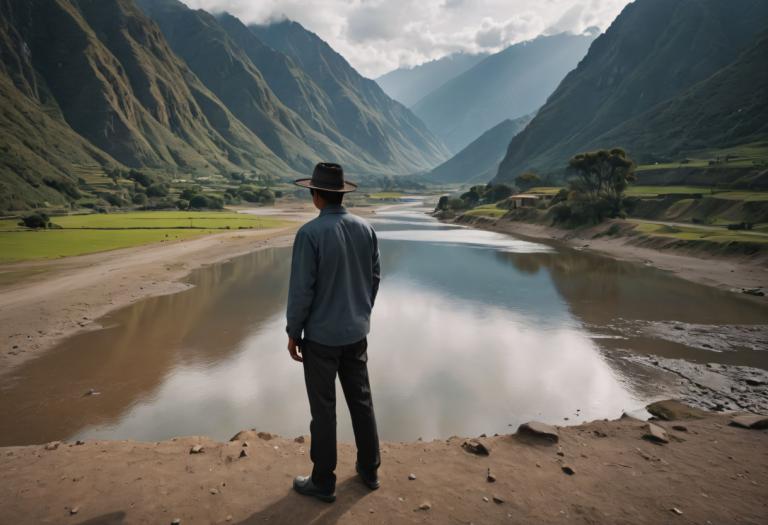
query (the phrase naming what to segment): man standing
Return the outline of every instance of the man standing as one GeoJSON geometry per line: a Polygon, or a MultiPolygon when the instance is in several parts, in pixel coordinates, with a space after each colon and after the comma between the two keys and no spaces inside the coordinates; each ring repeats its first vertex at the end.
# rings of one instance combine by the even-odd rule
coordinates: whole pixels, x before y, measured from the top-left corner
{"type": "Polygon", "coordinates": [[[311,413],[311,456],[314,466],[311,476],[295,478],[293,486],[297,492],[329,502],[335,501],[336,435],[336,398],[335,381],[338,374],[351,416],[357,450],[356,470],[362,481],[373,491],[379,487],[377,472],[380,462],[379,444],[367,369],[367,338],[371,312],[379,286],[380,270],[378,243],[374,230],[365,220],[349,213],[342,205],[344,193],[355,191],[357,185],[345,181],[342,166],[332,163],[318,163],[314,169],[312,179],[298,179],[294,184],[310,189],[314,204],[320,211],[319,216],[301,227],[294,240],[287,311],[288,350],[293,359],[303,363],[305,380],[311,413]]]}

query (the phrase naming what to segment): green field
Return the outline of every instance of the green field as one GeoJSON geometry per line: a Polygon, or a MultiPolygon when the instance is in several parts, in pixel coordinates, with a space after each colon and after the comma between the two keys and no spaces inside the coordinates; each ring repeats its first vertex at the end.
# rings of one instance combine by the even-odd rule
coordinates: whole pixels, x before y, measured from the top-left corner
{"type": "Polygon", "coordinates": [[[17,220],[0,220],[0,263],[39,259],[49,259],[91,253],[154,243],[181,240],[217,232],[228,229],[262,229],[289,226],[291,222],[276,218],[224,212],[189,212],[162,211],[108,214],[76,215],[51,218],[53,223],[63,228],[33,231],[16,226],[17,220]]]}
{"type": "Polygon", "coordinates": [[[735,241],[740,242],[768,243],[768,235],[759,229],[756,231],[747,231],[731,230],[721,227],[692,226],[668,225],[636,221],[636,231],[650,235],[668,237],[683,240],[694,241],[731,242],[735,241]]]}
{"type": "Polygon", "coordinates": [[[380,192],[376,193],[372,193],[367,196],[371,199],[377,200],[392,199],[397,199],[403,196],[403,193],[397,192],[380,192]]]}
{"type": "Polygon", "coordinates": [[[472,216],[485,217],[499,218],[506,214],[509,210],[497,208],[494,204],[489,204],[476,207],[464,213],[464,215],[472,216]]]}

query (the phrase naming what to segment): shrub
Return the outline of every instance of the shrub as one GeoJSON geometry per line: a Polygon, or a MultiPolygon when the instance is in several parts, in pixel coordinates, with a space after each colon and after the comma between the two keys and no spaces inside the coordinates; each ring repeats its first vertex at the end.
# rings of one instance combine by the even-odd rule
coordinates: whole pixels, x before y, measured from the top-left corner
{"type": "Polygon", "coordinates": [[[150,197],[164,197],[168,195],[169,189],[167,185],[159,183],[155,183],[150,185],[147,189],[147,195],[150,197]]]}
{"type": "Polygon", "coordinates": [[[185,199],[180,199],[176,201],[176,207],[180,210],[185,210],[189,209],[190,205],[189,201],[185,199]]]}
{"type": "Polygon", "coordinates": [[[194,209],[202,209],[208,207],[208,199],[203,195],[199,194],[192,197],[189,201],[189,208],[194,209]]]}
{"type": "Polygon", "coordinates": [[[148,200],[147,195],[143,193],[135,193],[132,199],[133,204],[138,205],[146,205],[148,200]]]}
{"type": "Polygon", "coordinates": [[[50,223],[49,217],[44,212],[39,212],[23,217],[22,216],[22,221],[18,225],[22,225],[28,228],[37,229],[44,229],[49,227],[50,223]]]}

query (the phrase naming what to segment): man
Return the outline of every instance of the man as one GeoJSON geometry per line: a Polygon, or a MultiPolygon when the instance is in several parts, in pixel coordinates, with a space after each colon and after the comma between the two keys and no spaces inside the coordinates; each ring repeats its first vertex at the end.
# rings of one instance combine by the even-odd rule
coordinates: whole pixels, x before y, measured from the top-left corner
{"type": "Polygon", "coordinates": [[[294,184],[310,189],[315,207],[320,210],[319,216],[301,227],[296,235],[293,248],[287,312],[288,351],[293,359],[303,364],[306,387],[311,411],[311,459],[314,465],[311,476],[295,478],[293,486],[297,492],[328,502],[335,501],[335,471],[337,460],[336,441],[335,380],[338,373],[351,416],[357,450],[356,470],[362,481],[373,491],[379,487],[377,472],[380,464],[379,444],[367,369],[367,338],[370,316],[380,282],[380,268],[378,244],[374,229],[364,220],[349,213],[342,205],[344,193],[355,191],[357,185],[345,181],[341,165],[331,163],[318,163],[315,168],[311,179],[298,179],[294,184]]]}

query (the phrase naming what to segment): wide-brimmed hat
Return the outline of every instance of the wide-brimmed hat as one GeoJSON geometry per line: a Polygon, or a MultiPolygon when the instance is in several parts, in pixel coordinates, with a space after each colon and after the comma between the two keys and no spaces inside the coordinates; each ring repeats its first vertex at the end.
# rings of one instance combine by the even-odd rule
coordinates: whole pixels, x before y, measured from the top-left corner
{"type": "Polygon", "coordinates": [[[321,162],[316,165],[311,178],[303,178],[294,181],[294,184],[301,187],[325,191],[344,193],[349,192],[354,192],[357,188],[357,184],[351,182],[345,181],[342,167],[338,164],[321,162]]]}

